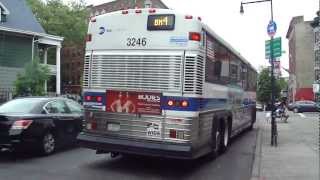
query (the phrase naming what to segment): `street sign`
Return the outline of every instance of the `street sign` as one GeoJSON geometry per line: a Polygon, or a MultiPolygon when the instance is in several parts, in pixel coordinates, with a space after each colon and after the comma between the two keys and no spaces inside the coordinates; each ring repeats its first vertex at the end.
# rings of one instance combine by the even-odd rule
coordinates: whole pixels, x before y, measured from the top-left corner
{"type": "MultiPolygon", "coordinates": [[[[277,37],[279,38],[274,38],[273,41],[272,45],[273,53],[273,58],[281,57],[282,53],[282,48],[281,37],[277,37]]],[[[266,59],[270,59],[270,50],[271,46],[270,44],[270,40],[266,40],[268,41],[265,41],[265,57],[266,59]]]]}
{"type": "Polygon", "coordinates": [[[274,21],[270,21],[267,27],[267,32],[270,37],[273,37],[275,34],[277,30],[277,26],[275,22],[274,21]]]}
{"type": "Polygon", "coordinates": [[[316,93],[314,94],[319,93],[320,89],[320,84],[316,83],[314,83],[313,86],[313,93],[316,93]]]}
{"type": "Polygon", "coordinates": [[[278,78],[281,76],[281,67],[280,60],[276,60],[272,62],[274,65],[274,75],[277,79],[278,78]]]}

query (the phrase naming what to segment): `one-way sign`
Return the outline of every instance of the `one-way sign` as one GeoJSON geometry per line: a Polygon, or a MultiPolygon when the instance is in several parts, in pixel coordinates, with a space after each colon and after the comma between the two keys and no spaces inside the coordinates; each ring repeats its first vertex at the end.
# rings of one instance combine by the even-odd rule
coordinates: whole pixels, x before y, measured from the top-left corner
{"type": "Polygon", "coordinates": [[[277,26],[275,22],[274,21],[270,21],[267,27],[267,32],[270,37],[273,37],[275,34],[277,30],[277,26]]]}

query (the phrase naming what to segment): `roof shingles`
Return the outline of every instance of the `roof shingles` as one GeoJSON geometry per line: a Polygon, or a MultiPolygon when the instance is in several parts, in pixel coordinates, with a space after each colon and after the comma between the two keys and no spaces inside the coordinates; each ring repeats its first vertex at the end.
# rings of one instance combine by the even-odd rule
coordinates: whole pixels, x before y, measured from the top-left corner
{"type": "Polygon", "coordinates": [[[8,9],[10,13],[7,17],[7,21],[6,22],[2,22],[1,21],[0,26],[14,29],[28,31],[39,33],[45,33],[44,29],[42,27],[36,19],[31,10],[28,6],[25,0],[0,0],[1,3],[8,9]]]}

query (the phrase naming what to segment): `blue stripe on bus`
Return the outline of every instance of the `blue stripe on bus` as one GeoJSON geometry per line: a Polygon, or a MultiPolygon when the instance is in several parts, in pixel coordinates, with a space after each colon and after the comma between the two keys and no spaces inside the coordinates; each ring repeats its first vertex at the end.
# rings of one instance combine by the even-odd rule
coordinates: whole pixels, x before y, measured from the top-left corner
{"type": "MultiPolygon", "coordinates": [[[[186,111],[204,111],[208,110],[217,109],[227,108],[228,106],[228,99],[224,98],[195,98],[189,97],[169,96],[162,96],[161,99],[161,109],[164,110],[186,111]],[[172,100],[176,102],[180,102],[184,101],[184,100],[188,102],[188,106],[186,107],[182,107],[181,105],[177,106],[169,106],[168,103],[169,100],[172,100]]],[[[86,101],[85,97],[88,96],[101,96],[103,101],[101,102],[103,103],[98,106],[105,106],[106,104],[106,93],[102,92],[84,92],[84,102],[93,102],[91,101],[86,101]]],[[[255,102],[249,99],[243,99],[241,103],[239,106],[248,108],[252,106],[255,106],[255,102]]]]}

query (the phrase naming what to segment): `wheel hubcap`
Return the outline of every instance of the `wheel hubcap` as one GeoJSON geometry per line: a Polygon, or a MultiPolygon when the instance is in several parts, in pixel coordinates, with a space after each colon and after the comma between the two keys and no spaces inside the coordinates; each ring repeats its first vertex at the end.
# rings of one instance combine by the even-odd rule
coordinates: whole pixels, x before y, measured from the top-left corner
{"type": "Polygon", "coordinates": [[[220,144],[220,133],[218,130],[216,133],[216,138],[215,147],[215,151],[218,151],[220,144]]]}
{"type": "Polygon", "coordinates": [[[50,153],[53,152],[53,151],[55,147],[55,142],[54,138],[52,134],[47,134],[46,136],[45,134],[43,145],[44,146],[44,150],[46,153],[50,153]]]}
{"type": "Polygon", "coordinates": [[[229,131],[227,123],[226,125],[225,128],[226,126],[224,133],[224,146],[226,147],[228,144],[228,138],[229,134],[228,129],[229,131]]]}

